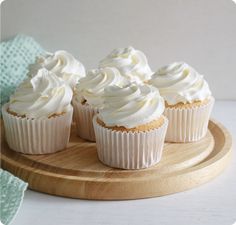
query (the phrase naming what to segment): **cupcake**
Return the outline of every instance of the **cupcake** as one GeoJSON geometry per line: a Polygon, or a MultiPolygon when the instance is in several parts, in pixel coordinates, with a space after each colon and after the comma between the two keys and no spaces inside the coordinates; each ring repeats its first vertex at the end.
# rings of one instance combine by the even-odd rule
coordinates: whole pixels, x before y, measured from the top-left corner
{"type": "Polygon", "coordinates": [[[35,76],[24,81],[10,98],[10,102],[6,104],[2,107],[2,112],[4,123],[6,139],[10,148],[18,152],[29,154],[44,154],[56,152],[65,148],[69,139],[73,108],[70,103],[71,103],[73,93],[70,87],[60,78],[53,73],[44,69],[39,69],[35,76]]]}
{"type": "Polygon", "coordinates": [[[89,71],[86,77],[82,78],[78,84],[75,89],[75,95],[73,99],[72,104],[74,108],[74,120],[76,124],[78,135],[82,138],[91,141],[95,141],[95,137],[92,120],[94,115],[98,112],[98,109],[102,107],[103,103],[103,98],[104,88],[111,85],[115,85],[122,86],[128,82],[121,76],[119,72],[116,68],[106,67],[107,68],[95,69],[89,71]]]}
{"type": "Polygon", "coordinates": [[[80,79],[86,75],[84,65],[76,59],[69,53],[65,51],[61,50],[60,50],[53,53],[48,53],[44,56],[42,56],[37,59],[35,64],[31,65],[30,66],[30,73],[36,74],[37,70],[41,68],[45,68],[50,71],[54,73],[59,77],[63,79],[70,87],[74,88],[80,79]]]}
{"type": "Polygon", "coordinates": [[[206,135],[208,127],[208,123],[214,102],[211,92],[207,83],[204,79],[203,75],[201,75],[194,69],[184,62],[177,62],[161,68],[153,75],[149,83],[153,85],[159,89],[160,93],[165,100],[165,106],[166,106],[164,114],[169,119],[169,124],[166,136],[166,141],[171,142],[187,142],[198,141],[206,135]]]}
{"type": "Polygon", "coordinates": [[[140,85],[132,83],[122,88],[117,86],[112,86],[105,88],[104,99],[104,106],[94,118],[93,121],[95,133],[98,156],[101,162],[111,167],[126,169],[137,169],[146,168],[154,165],[160,161],[162,154],[163,146],[168,123],[168,120],[162,115],[164,111],[164,101],[155,87],[148,85],[140,85]]]}
{"type": "Polygon", "coordinates": [[[153,73],[148,64],[148,61],[144,53],[131,47],[126,47],[128,48],[119,48],[112,51],[107,57],[100,61],[99,66],[100,68],[107,67],[116,67],[120,72],[123,76],[131,82],[141,83],[146,81],[150,79],[153,73]]]}

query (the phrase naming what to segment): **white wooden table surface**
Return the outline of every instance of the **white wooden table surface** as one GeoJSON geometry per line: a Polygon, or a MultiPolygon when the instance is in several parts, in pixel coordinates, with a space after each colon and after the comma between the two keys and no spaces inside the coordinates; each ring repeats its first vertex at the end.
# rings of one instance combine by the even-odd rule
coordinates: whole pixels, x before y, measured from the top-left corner
{"type": "Polygon", "coordinates": [[[75,225],[79,224],[84,225],[89,225],[93,224],[100,225],[128,225],[132,224],[139,225],[143,224],[146,225],[174,225],[232,225],[236,220],[236,156],[235,152],[236,128],[236,101],[217,101],[213,113],[212,117],[216,119],[225,125],[231,133],[233,137],[233,148],[234,152],[232,161],[229,167],[220,176],[206,184],[194,189],[184,192],[158,198],[140,200],[122,201],[91,201],[65,198],[52,196],[27,190],[25,196],[22,206],[12,225],[75,225]]]}

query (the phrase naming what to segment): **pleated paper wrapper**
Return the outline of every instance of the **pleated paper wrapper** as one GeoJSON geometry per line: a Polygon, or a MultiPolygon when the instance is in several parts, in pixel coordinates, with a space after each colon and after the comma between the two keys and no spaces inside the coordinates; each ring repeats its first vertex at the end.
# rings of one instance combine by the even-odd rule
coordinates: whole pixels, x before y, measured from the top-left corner
{"type": "Polygon", "coordinates": [[[165,141],[170,142],[190,142],[197,141],[204,137],[206,135],[208,128],[208,124],[210,116],[214,103],[214,99],[212,96],[207,104],[200,106],[196,106],[192,108],[180,108],[182,109],[174,108],[166,108],[164,112],[164,115],[168,118],[169,122],[169,123],[166,135],[165,141]]]}
{"type": "Polygon", "coordinates": [[[72,120],[73,108],[71,107],[69,111],[60,115],[53,117],[49,118],[35,119],[30,119],[22,117],[15,116],[7,112],[8,104],[6,104],[2,107],[3,121],[4,119],[5,134],[7,142],[10,148],[18,152],[29,154],[47,154],[56,152],[66,148],[68,141],[69,141],[71,124],[72,120]]]}
{"type": "Polygon", "coordinates": [[[138,169],[147,168],[156,164],[160,161],[164,144],[164,141],[168,123],[168,121],[164,116],[164,122],[162,126],[158,128],[149,131],[143,132],[127,132],[117,131],[104,127],[97,123],[97,116],[95,116],[93,120],[96,138],[96,143],[98,156],[100,161],[105,164],[111,167],[117,168],[128,169],[138,169]]]}
{"type": "Polygon", "coordinates": [[[78,136],[82,138],[83,139],[95,142],[95,135],[93,125],[93,119],[94,115],[98,113],[98,109],[90,106],[88,105],[84,105],[79,102],[75,99],[73,99],[72,104],[74,108],[74,121],[75,123],[78,136]]]}

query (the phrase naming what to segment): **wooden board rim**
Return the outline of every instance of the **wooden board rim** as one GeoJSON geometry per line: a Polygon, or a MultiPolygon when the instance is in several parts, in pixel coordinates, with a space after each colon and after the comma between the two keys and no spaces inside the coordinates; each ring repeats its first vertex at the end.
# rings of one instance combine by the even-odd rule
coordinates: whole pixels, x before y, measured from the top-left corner
{"type": "MultiPolygon", "coordinates": [[[[184,170],[177,171],[175,174],[175,178],[182,179],[180,178],[195,172],[196,171],[201,172],[202,168],[203,170],[207,167],[210,170],[214,169],[214,175],[210,178],[213,178],[219,174],[225,167],[227,165],[231,155],[232,150],[231,145],[232,147],[232,139],[230,134],[224,126],[215,120],[210,120],[210,126],[217,126],[221,131],[225,138],[225,142],[220,152],[213,157],[206,161],[195,166],[188,168],[184,170]],[[214,167],[218,164],[218,170],[214,167]]],[[[126,183],[138,183],[147,181],[150,182],[158,178],[154,177],[145,177],[141,179],[139,178],[129,178],[129,180],[122,178],[111,178],[113,179],[105,178],[109,180],[109,183],[113,184],[125,182],[126,183]]],[[[121,197],[112,197],[102,198],[98,196],[95,196],[91,198],[84,196],[66,196],[69,197],[76,197],[88,199],[131,199],[140,198],[153,197],[162,195],[163,194],[155,194],[143,196],[136,196],[132,197],[127,196],[121,197]]],[[[87,180],[83,177],[67,175],[67,179],[71,181],[77,182],[79,186],[79,184],[84,182],[95,183],[95,184],[104,183],[103,179],[96,179],[96,181],[87,179],[87,180]]],[[[53,179],[63,179],[63,175],[57,174],[39,169],[35,170],[35,175],[43,175],[48,177],[48,179],[52,178],[53,179]]],[[[2,159],[5,164],[16,164],[14,165],[22,170],[30,171],[30,167],[28,166],[17,165],[17,163],[3,155],[2,154],[2,159]]],[[[181,186],[181,190],[176,190],[172,192],[166,190],[166,194],[174,193],[179,191],[186,190],[198,185],[195,184],[186,188],[182,187],[181,186]]],[[[167,182],[169,179],[173,179],[173,174],[169,174],[164,177],[159,177],[158,179],[166,179],[167,182]]],[[[199,185],[206,182],[211,179],[200,182],[199,185]]],[[[63,193],[61,196],[65,196],[63,193]]],[[[59,195],[61,194],[56,194],[59,195]]]]}

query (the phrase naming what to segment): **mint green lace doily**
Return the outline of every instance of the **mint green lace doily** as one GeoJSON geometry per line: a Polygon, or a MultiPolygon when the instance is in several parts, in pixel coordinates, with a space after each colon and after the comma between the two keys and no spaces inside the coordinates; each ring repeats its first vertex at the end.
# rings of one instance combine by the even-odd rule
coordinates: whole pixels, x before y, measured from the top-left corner
{"type": "Polygon", "coordinates": [[[1,74],[0,78],[1,100],[1,106],[9,100],[9,96],[13,93],[15,89],[26,77],[28,70],[28,65],[34,63],[36,56],[44,53],[44,51],[40,45],[31,37],[23,35],[17,35],[14,39],[4,42],[0,42],[0,60],[1,74]]]}
{"type": "Polygon", "coordinates": [[[16,214],[20,206],[23,199],[24,193],[27,187],[27,183],[24,182],[18,178],[14,176],[8,172],[1,169],[0,170],[0,185],[1,189],[0,194],[0,218],[1,222],[5,225],[8,225],[12,220],[16,214]]]}

